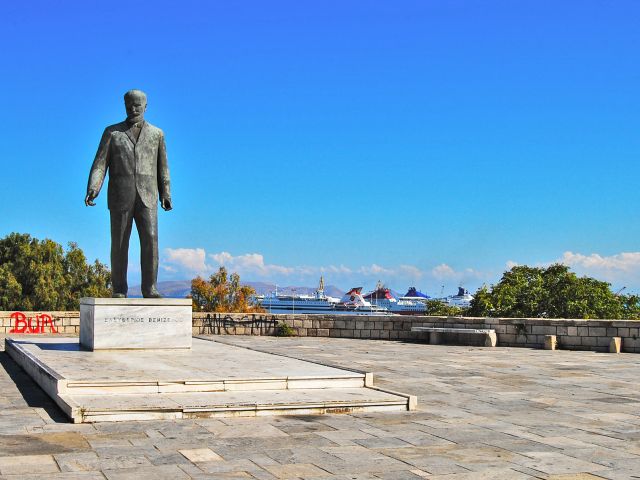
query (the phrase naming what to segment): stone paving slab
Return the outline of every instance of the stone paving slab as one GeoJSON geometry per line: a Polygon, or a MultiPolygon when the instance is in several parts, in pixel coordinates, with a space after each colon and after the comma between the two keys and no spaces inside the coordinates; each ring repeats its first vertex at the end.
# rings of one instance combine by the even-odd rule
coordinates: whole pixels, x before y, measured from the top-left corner
{"type": "Polygon", "coordinates": [[[161,479],[166,478],[223,479],[227,478],[268,479],[286,478],[359,480],[384,479],[512,480],[527,479],[564,480],[631,479],[640,477],[640,357],[632,354],[613,355],[588,352],[548,351],[497,347],[493,349],[345,339],[229,337],[217,340],[332,365],[347,364],[353,368],[373,372],[379,385],[421,397],[415,412],[371,413],[336,415],[201,419],[70,425],[48,398],[5,354],[0,354],[0,479],[161,479]],[[17,463],[4,459],[18,456],[31,457],[17,463]]]}

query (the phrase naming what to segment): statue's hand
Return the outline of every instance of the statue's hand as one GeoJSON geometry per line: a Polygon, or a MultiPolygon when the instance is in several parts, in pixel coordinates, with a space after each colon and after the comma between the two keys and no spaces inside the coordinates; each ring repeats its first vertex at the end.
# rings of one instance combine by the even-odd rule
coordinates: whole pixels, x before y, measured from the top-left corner
{"type": "Polygon", "coordinates": [[[172,203],[170,198],[162,198],[161,200],[161,204],[162,208],[166,211],[168,211],[172,210],[172,203]]]}
{"type": "Polygon", "coordinates": [[[85,198],[85,205],[88,206],[95,206],[95,204],[93,201],[97,196],[96,192],[91,189],[87,191],[87,194],[85,198]]]}

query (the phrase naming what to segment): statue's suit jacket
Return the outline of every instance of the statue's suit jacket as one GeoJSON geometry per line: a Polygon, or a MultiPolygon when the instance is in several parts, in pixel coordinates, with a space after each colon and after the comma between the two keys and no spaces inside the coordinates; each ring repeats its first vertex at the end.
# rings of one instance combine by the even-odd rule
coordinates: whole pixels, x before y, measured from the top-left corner
{"type": "Polygon", "coordinates": [[[104,132],[89,176],[88,189],[94,190],[97,196],[101,188],[108,169],[109,174],[108,191],[108,208],[113,211],[126,211],[134,208],[137,193],[146,208],[157,208],[158,198],[170,199],[170,183],[164,135],[162,130],[144,121],[137,141],[126,121],[107,127],[104,132]]]}

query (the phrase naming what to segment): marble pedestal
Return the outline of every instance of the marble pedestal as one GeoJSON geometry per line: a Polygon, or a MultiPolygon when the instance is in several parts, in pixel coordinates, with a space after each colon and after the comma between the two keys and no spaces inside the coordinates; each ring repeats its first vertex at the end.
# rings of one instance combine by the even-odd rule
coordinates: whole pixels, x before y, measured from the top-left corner
{"type": "Polygon", "coordinates": [[[80,299],[80,347],[89,350],[128,349],[190,349],[192,345],[192,304],[190,299],[162,298],[158,299],[142,298],[89,298],[80,299]]]}

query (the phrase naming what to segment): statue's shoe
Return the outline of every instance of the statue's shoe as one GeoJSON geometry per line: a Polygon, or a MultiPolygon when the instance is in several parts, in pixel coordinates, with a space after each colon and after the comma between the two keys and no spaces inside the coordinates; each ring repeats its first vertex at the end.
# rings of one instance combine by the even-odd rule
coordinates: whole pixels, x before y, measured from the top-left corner
{"type": "Polygon", "coordinates": [[[154,288],[148,294],[144,294],[143,292],[143,297],[146,298],[163,298],[163,296],[154,288]]]}
{"type": "Polygon", "coordinates": [[[112,298],[126,298],[126,294],[120,293],[113,293],[112,296],[112,298]]]}

